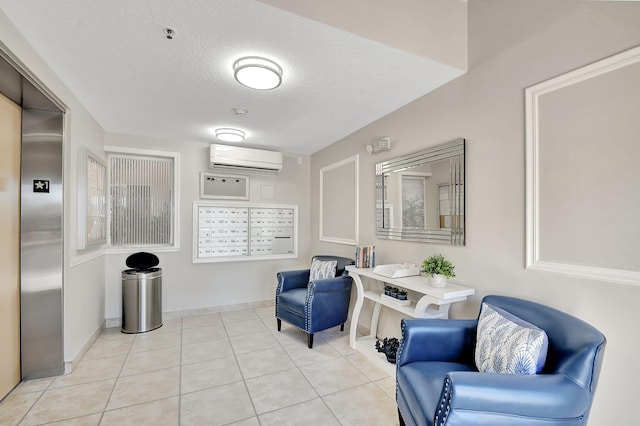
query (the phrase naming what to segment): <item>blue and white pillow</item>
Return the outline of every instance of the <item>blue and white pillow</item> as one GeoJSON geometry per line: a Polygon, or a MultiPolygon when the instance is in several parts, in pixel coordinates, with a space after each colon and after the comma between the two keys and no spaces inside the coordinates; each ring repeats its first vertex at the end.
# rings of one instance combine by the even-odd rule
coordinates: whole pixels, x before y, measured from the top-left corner
{"type": "Polygon", "coordinates": [[[540,372],[545,364],[548,345],[548,338],[545,332],[537,327],[497,307],[483,303],[478,323],[475,359],[476,366],[480,372],[532,375],[540,372]]]}
{"type": "Polygon", "coordinates": [[[334,278],[336,273],[337,262],[336,260],[330,261],[322,261],[317,259],[313,259],[310,271],[310,281],[312,281],[321,279],[334,278]]]}

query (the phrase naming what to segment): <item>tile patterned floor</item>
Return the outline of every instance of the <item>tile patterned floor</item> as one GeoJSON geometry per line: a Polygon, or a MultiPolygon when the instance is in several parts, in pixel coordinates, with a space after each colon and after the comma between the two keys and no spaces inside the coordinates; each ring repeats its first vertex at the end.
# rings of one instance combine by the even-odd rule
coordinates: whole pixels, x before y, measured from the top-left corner
{"type": "Polygon", "coordinates": [[[193,426],[232,425],[240,426],[291,425],[369,425],[393,426],[398,424],[395,402],[395,380],[348,346],[348,331],[340,332],[338,327],[315,334],[314,349],[307,349],[305,334],[283,322],[283,331],[278,332],[271,307],[166,320],[161,328],[144,334],[125,335],[117,328],[104,330],[71,374],[55,378],[23,382],[0,405],[0,425],[55,425],[76,426],[114,425],[193,426]]]}

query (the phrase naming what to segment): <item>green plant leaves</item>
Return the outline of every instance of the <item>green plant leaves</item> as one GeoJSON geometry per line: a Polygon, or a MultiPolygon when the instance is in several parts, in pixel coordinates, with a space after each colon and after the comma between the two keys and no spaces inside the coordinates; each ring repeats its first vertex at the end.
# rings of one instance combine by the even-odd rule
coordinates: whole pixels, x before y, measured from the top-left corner
{"type": "Polygon", "coordinates": [[[454,273],[455,266],[449,261],[444,258],[441,254],[437,254],[429,257],[423,261],[422,266],[422,272],[429,274],[438,274],[443,275],[448,278],[452,278],[455,277],[455,271],[454,273]]]}

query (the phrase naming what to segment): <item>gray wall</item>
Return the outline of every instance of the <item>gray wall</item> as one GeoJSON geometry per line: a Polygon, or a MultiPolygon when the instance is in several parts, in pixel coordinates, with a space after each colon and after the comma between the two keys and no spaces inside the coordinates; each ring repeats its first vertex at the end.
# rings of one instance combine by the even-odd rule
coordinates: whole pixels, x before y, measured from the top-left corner
{"type": "MultiPolygon", "coordinates": [[[[524,270],[525,186],[524,157],[524,88],[626,49],[640,44],[640,6],[634,2],[588,2],[564,0],[469,0],[469,74],[366,127],[312,157],[310,172],[307,157],[300,171],[295,157],[286,157],[285,166],[297,171],[283,172],[275,182],[277,202],[300,204],[300,258],[290,261],[192,265],[191,260],[191,202],[197,198],[197,173],[206,168],[206,148],[183,141],[153,141],[110,134],[106,144],[130,143],[135,146],[152,146],[182,152],[182,252],[159,254],[166,277],[166,311],[273,299],[275,271],[307,265],[311,253],[333,253],[352,256],[354,247],[318,242],[318,168],[358,153],[360,157],[360,244],[375,244],[380,262],[410,261],[417,263],[432,253],[441,252],[455,262],[459,280],[476,288],[478,294],[469,302],[451,309],[452,317],[475,317],[481,296],[491,293],[514,295],[546,303],[580,317],[600,328],[609,339],[599,388],[591,418],[591,425],[634,424],[640,415],[631,386],[633,378],[640,377],[640,367],[636,360],[640,345],[636,337],[638,288],[524,270]],[[467,177],[467,246],[458,248],[377,240],[375,236],[374,163],[459,137],[469,138],[467,177]],[[364,146],[383,136],[392,136],[393,150],[374,156],[367,155],[364,146]]],[[[65,125],[69,131],[65,144],[65,181],[70,183],[65,196],[65,361],[73,360],[106,318],[119,317],[119,273],[124,267],[124,255],[95,256],[75,250],[76,174],[78,153],[86,147],[100,155],[104,137],[102,129],[0,11],[0,40],[70,108],[65,125]]],[[[398,318],[385,312],[381,319],[383,335],[398,335],[398,318]]]]}
{"type": "MultiPolygon", "coordinates": [[[[309,172],[309,156],[302,156],[302,164],[298,164],[298,156],[285,155],[283,172],[274,175],[250,173],[250,203],[294,204],[299,206],[299,255],[297,259],[270,260],[192,264],[193,233],[192,228],[193,202],[200,200],[199,193],[200,172],[208,171],[209,143],[153,138],[107,133],[105,137],[105,145],[152,149],[180,153],[180,250],[176,252],[152,251],[158,255],[163,273],[163,312],[186,311],[203,308],[220,308],[224,306],[268,301],[272,303],[275,295],[276,273],[282,270],[297,269],[309,264],[309,172]],[[275,200],[261,200],[261,185],[272,185],[275,189],[275,200]]],[[[132,250],[127,253],[107,254],[105,268],[106,298],[106,319],[121,318],[121,270],[126,269],[125,260],[127,256],[137,250],[132,250]]],[[[226,172],[230,174],[245,174],[237,172],[226,172]]]]}
{"type": "MultiPolygon", "coordinates": [[[[477,294],[469,301],[451,308],[453,318],[471,318],[477,315],[480,299],[487,294],[513,295],[550,305],[584,319],[604,332],[608,340],[600,382],[592,412],[590,425],[636,425],[640,412],[633,390],[633,378],[640,377],[640,366],[636,360],[640,345],[637,338],[637,302],[640,296],[640,288],[525,270],[525,143],[524,88],[640,44],[640,5],[632,2],[527,1],[522,0],[470,0],[469,5],[469,72],[443,87],[371,124],[337,143],[313,155],[311,173],[312,251],[353,255],[353,247],[322,242],[317,239],[318,170],[325,165],[360,152],[360,245],[375,244],[378,263],[419,262],[431,254],[442,253],[456,265],[457,280],[475,288],[477,294]],[[467,244],[464,248],[381,240],[375,238],[375,204],[374,163],[451,140],[460,137],[467,138],[467,244]],[[393,139],[391,151],[373,156],[366,154],[365,145],[385,135],[393,139]]],[[[380,336],[400,336],[399,317],[384,308],[381,317],[380,336]]],[[[361,325],[368,326],[370,307],[364,307],[361,325]]]]}

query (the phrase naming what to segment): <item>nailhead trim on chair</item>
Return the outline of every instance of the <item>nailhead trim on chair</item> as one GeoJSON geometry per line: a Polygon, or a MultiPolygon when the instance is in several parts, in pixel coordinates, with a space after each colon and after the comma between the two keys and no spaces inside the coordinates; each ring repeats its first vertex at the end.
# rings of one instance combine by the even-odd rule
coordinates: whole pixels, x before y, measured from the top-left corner
{"type": "Polygon", "coordinates": [[[275,312],[276,318],[278,315],[278,299],[277,295],[279,295],[281,293],[282,289],[282,284],[283,280],[279,272],[277,275],[277,284],[276,293],[275,308],[275,312]]]}
{"type": "MultiPolygon", "coordinates": [[[[397,371],[399,367],[399,365],[398,361],[401,357],[401,353],[404,347],[404,341],[405,325],[404,321],[401,321],[401,337],[399,346],[396,355],[396,378],[397,376],[397,371]]],[[[398,399],[398,382],[396,379],[396,402],[398,399]]]]}
{"type": "MultiPolygon", "coordinates": [[[[398,360],[400,359],[401,353],[404,346],[404,338],[405,326],[404,321],[401,321],[401,335],[400,344],[397,351],[396,356],[396,378],[398,377],[398,368],[399,364],[398,360]]],[[[405,423],[401,414],[399,406],[397,406],[400,426],[403,426],[405,423]]],[[[398,380],[396,379],[396,402],[397,404],[399,389],[398,384],[398,380]]]]}
{"type": "Polygon", "coordinates": [[[312,313],[312,308],[311,310],[312,303],[314,296],[315,291],[315,287],[311,282],[308,289],[305,305],[306,312],[305,319],[305,330],[308,334],[310,330],[310,321],[312,313]]]}
{"type": "Polygon", "coordinates": [[[452,391],[450,390],[451,384],[450,378],[446,375],[444,386],[441,402],[439,406],[433,421],[434,426],[442,426],[446,424],[447,418],[450,412],[450,407],[452,396],[452,391]]]}

